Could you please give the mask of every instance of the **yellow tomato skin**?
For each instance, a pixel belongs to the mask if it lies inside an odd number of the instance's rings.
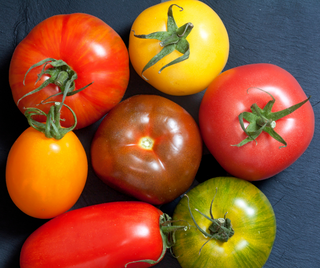
[[[149,83],[157,89],[167,94],[179,96],[195,94],[207,88],[210,83],[224,68],[229,55],[229,39],[227,31],[222,21],[215,11],[201,1],[188,0],[179,0],[177,1],[167,1],[148,8],[137,17],[132,26],[129,39],[129,53],[131,62],[135,70],[140,76],[143,69],[150,59],[161,51],[160,41],[153,39],[143,39],[135,37],[134,33],[137,35],[148,34],[154,32],[167,30],[167,13],[170,5],[175,4],[183,8],[182,12],[178,7],[173,6],[173,16],[178,27],[190,22],[195,25],[186,39],[189,43],[190,47],[190,55],[188,59],[179,63],[173,65],[166,68],[159,74],[159,71],[163,66],[182,55],[179,51],[175,51],[166,56],[143,73]]]
[[[12,146],[8,155],[6,169],[6,182],[8,191],[12,200],[19,209],[28,215],[36,218],[47,219],[52,218],[68,210],[75,204],[83,190],[86,182],[88,170],[88,165],[86,153],[80,141],[72,131],[68,133],[60,140],[46,138],[44,134],[29,126],[19,137]]]

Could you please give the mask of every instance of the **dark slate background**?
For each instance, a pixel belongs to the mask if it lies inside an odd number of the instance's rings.
[[[277,235],[272,252],[265,266],[269,268],[298,267],[320,267],[320,218],[319,209],[320,205],[319,158],[320,149],[318,120],[320,115],[319,99],[320,41],[319,19],[320,0],[292,0],[288,1],[274,0],[266,0],[262,1],[250,0],[243,1],[239,0],[205,0],[205,2],[215,10],[224,22],[230,37],[230,55],[225,70],[241,65],[261,62],[275,64],[285,69],[295,76],[307,95],[312,95],[311,102],[315,112],[316,126],[314,138],[306,152],[290,167],[272,178],[255,184],[263,191],[273,205],[277,221]],[[5,182],[5,170],[6,158],[10,148],[22,131],[28,127],[26,120],[16,107],[12,98],[8,80],[9,63],[15,46],[22,40],[35,25],[50,16],[58,14],[80,12],[92,14],[105,21],[119,33],[127,45],[130,28],[135,18],[146,8],[160,2],[155,0],[92,0],[88,1],[80,0],[54,0],[20,0],[1,0],[0,11],[0,79],[1,91],[0,171],[1,175],[0,186],[0,268],[19,267],[19,252],[24,241],[32,232],[46,221],[32,218],[19,211],[12,202],[7,192]],[[105,202],[125,200],[132,200],[130,197],[120,194],[104,185],[94,174],[90,166],[88,181],[81,197],[74,208]],[[145,82],[131,69],[131,78],[125,98],[138,93],[157,94],[168,97],[188,110],[197,121],[199,105],[204,92],[192,96],[178,97],[167,96],[157,91]],[[210,154],[205,154],[196,178],[195,184],[215,176],[226,175]],[[99,122],[76,132],[83,144],[89,156],[90,142]],[[179,267],[178,262],[168,253],[163,261],[154,267]],[[175,203],[161,207],[165,212],[172,213]]]

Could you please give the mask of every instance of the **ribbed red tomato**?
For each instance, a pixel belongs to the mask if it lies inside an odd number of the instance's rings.
[[[72,14],[52,16],[35,26],[31,31],[17,46],[12,57],[9,73],[9,80],[14,100],[18,105],[19,109],[24,113],[24,107],[34,107],[51,96],[63,92],[69,93],[64,103],[72,108],[77,115],[78,121],[76,128],[82,128],[91,124],[103,116],[122,99],[128,84],[129,74],[129,58],[127,49],[121,37],[108,25],[96,17],[87,14],[76,13]],[[62,126],[71,126],[74,121],[73,116],[67,108],[63,106],[61,114]],[[50,82],[41,90],[22,99],[24,95],[36,89],[41,85]],[[47,104],[39,107],[47,113],[51,105]],[[62,97],[61,95],[48,99],[52,101],[61,101]],[[36,84],[37,75],[41,73],[43,67],[45,71]],[[71,94],[88,85],[90,86],[72,96]],[[48,60],[37,66],[33,66],[44,60]],[[36,121],[45,121],[42,117]],[[35,67],[27,73],[31,66]],[[51,69],[56,64],[55,71]]]

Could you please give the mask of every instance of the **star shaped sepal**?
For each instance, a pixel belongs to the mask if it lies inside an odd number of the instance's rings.
[[[176,64],[189,58],[190,53],[190,49],[188,41],[186,39],[190,33],[193,27],[193,24],[189,22],[180,27],[178,27],[173,16],[172,10],[173,6],[177,6],[183,12],[183,8],[175,4],[171,4],[168,10],[167,31],[161,31],[155,32],[148,34],[136,35],[133,29],[134,37],[145,39],[155,39],[160,41],[160,46],[163,47],[161,51],[152,58],[144,67],[141,73],[141,76],[148,80],[143,74],[146,70],[155,64],[160,60],[171,53],[176,50],[183,54],[183,55],[163,66],[159,71],[159,73],[164,69],[172,65]]]
[[[311,96],[305,100],[297,104],[283,110],[276,112],[271,111],[273,106],[275,102],[275,98],[271,94],[264,90],[257,88],[262,91],[271,96],[272,100],[271,99],[262,110],[255,102],[251,107],[251,112],[244,112],[239,115],[239,120],[241,127],[248,137],[243,140],[238,144],[232,146],[241,147],[249,142],[254,141],[257,143],[256,139],[263,131],[267,133],[272,137],[284,145],[278,147],[280,148],[288,146],[286,142],[274,129],[276,126],[276,120],[280,119],[290,114],[299,108],[309,100]],[[246,129],[244,123],[244,119],[250,123]],[[251,87],[247,90],[252,89]]]

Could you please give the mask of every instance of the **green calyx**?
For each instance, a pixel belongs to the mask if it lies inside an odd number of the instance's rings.
[[[81,89],[75,90],[75,81],[77,78],[77,74],[68,64],[61,60],[57,60],[52,58],[47,58],[31,66],[26,73],[23,82],[24,86],[27,74],[34,68],[43,65],[42,71],[39,73],[35,84],[39,81],[42,76],[46,74],[51,76],[43,82],[39,87],[34,90],[29,92],[23,96],[17,101],[17,105],[24,98],[40,91],[48,85],[52,83],[56,85],[60,88],[60,92],[51,96],[44,100],[42,100],[40,104],[55,103],[50,108],[48,114],[37,108],[29,107],[24,108],[25,110],[25,115],[28,121],[29,125],[39,131],[43,132],[47,138],[54,138],[58,140],[62,138],[67,133],[75,128],[77,124],[77,119],[76,115],[72,109],[64,103],[66,97],[73,95],[83,90],[92,84],[91,83]],[[74,118],[74,122],[73,126],[66,128],[61,127],[60,122],[61,120],[60,113],[63,106],[67,107],[72,113]],[[38,122],[31,117],[35,115],[43,115],[47,117],[46,123]],[[62,95],[62,102],[45,102],[50,98],[58,95]],[[51,64],[51,67],[46,69],[47,64]]]
[[[226,218],[227,213],[225,213],[224,218],[216,218],[216,220],[213,216],[212,209],[213,202],[215,198],[216,194],[213,198],[211,202],[209,211],[210,217],[205,214],[197,209],[195,209],[195,210],[208,220],[211,222],[211,223],[208,229],[209,232],[208,232],[200,227],[196,221],[192,213],[190,206],[190,201],[188,195],[185,194],[185,197],[187,197],[188,203],[188,207],[190,215],[196,227],[204,236],[209,238],[209,240],[203,244],[199,251],[199,256],[201,253],[201,251],[204,246],[213,239],[223,242],[227,242],[234,234],[234,231],[232,227],[231,220],[228,218]],[[217,187],[216,189],[216,193],[217,193]]]
[[[75,94],[81,91],[92,84],[91,83],[81,89],[75,90],[75,84],[74,82],[78,77],[76,73],[68,64],[61,60],[57,60],[52,58],[47,58],[31,66],[26,73],[24,79],[23,83],[25,86],[25,80],[28,73],[34,68],[43,65],[42,71],[38,74],[38,78],[35,83],[36,84],[45,73],[51,76],[37,88],[34,90],[26,94],[17,101],[17,106],[22,99],[39,91],[48,85],[52,83],[56,85],[60,88],[60,92],[49,97],[50,98],[59,95],[63,94],[62,104],[64,101],[66,96],[70,96]],[[46,69],[46,67],[49,63],[52,67]],[[47,100],[46,98],[43,102]]]
[[[77,123],[77,118],[74,112],[70,107],[65,104],[58,102],[51,102],[55,104],[51,106],[48,114],[37,108],[30,107],[25,109],[25,115],[27,119],[30,126],[39,131],[44,133],[47,138],[53,138],[57,140],[63,139],[64,135],[71,131],[76,127]],[[60,117],[60,113],[62,106],[67,107],[72,113],[74,117],[74,123],[72,127],[66,128],[61,127],[60,122],[61,121]],[[31,117],[37,115],[43,115],[47,117],[46,123],[42,123],[37,121]]]
[[[183,55],[174,60],[162,67],[159,71],[159,73],[164,69],[172,65],[176,64],[189,58],[190,53],[190,49],[188,41],[186,39],[190,33],[193,27],[193,24],[189,22],[180,27],[178,27],[173,16],[172,7],[175,6],[181,9],[179,10],[183,12],[183,8],[175,4],[171,4],[168,10],[167,31],[161,31],[152,33],[145,35],[138,35],[134,34],[135,37],[145,39],[155,39],[160,41],[160,46],[163,47],[161,51],[150,60],[145,66],[142,71],[141,76],[148,80],[143,74],[145,71],[167,55],[171,53],[176,50],[183,54]]]
[[[247,137],[238,144],[232,146],[240,147],[252,141],[255,141],[257,145],[256,139],[263,131],[269,134],[269,135],[284,145],[279,147],[280,148],[288,146],[286,142],[274,129],[276,126],[276,121],[290,114],[299,108],[308,101],[310,97],[303,101],[297,104],[283,110],[276,112],[271,111],[273,106],[275,102],[275,98],[271,94],[264,90],[257,88],[257,89],[262,91],[271,96],[272,100],[271,99],[262,110],[255,102],[251,107],[251,112],[243,112],[238,116],[239,120],[242,130],[246,133]],[[246,129],[244,123],[244,119],[250,123]],[[247,90],[252,89],[251,87]]]
[[[168,248],[170,248],[171,249],[174,245],[176,241],[175,240],[175,232],[182,229],[185,231],[189,229],[191,229],[190,228],[189,224],[180,226],[173,226],[172,223],[174,222],[170,216],[166,214],[162,214],[159,219],[161,238],[162,236],[163,247],[162,252],[160,256],[157,260],[153,260],[149,259],[143,260],[133,261],[126,264],[125,266],[126,268],[129,264],[136,263],[147,263],[152,265],[156,264],[161,261],[161,260],[164,256]]]

